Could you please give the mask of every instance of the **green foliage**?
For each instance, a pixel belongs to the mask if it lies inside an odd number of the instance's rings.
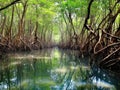
[[[46,35],[46,37],[49,33],[47,32],[50,31],[54,33],[51,33],[56,35],[56,38],[60,37],[60,30],[58,29],[62,28],[61,31],[65,31],[67,32],[63,33],[64,35],[69,36],[70,33],[73,33],[72,29],[74,27],[76,32],[80,33],[82,29],[84,22],[84,20],[87,14],[87,8],[90,0],[27,0],[21,0],[20,2],[15,4],[0,12],[1,23],[3,23],[3,22],[2,18],[5,16],[7,17],[6,22],[7,28],[10,27],[10,23],[12,15],[12,10],[14,5],[15,10],[14,11],[14,15],[13,24],[16,26],[12,28],[13,34],[14,36],[19,29],[18,25],[19,27],[20,20],[22,16],[23,15],[25,2],[27,1],[27,5],[25,14],[24,19],[25,22],[23,26],[25,26],[25,30],[24,30],[25,32],[27,27],[28,30],[27,31],[29,31],[29,27],[28,25],[30,22],[31,27],[30,27],[34,34],[34,31],[36,23],[38,23],[38,32],[42,35]],[[100,22],[103,17],[108,14],[111,8],[112,8],[116,1],[117,0],[94,0],[94,1],[91,7],[91,11],[90,16],[94,19],[93,23],[95,23],[96,20],[96,25]],[[0,8],[1,8],[11,3],[14,0],[0,0]],[[70,21],[69,13],[71,14],[72,24],[73,22],[73,27],[70,26]],[[115,14],[117,10],[118,10],[120,5],[118,4],[116,7],[114,11]],[[117,24],[119,23],[119,15],[116,20]],[[90,20],[91,18],[89,19],[89,23],[93,22]],[[96,19],[99,17],[99,20]],[[67,21],[67,26],[66,24]],[[65,21],[66,19],[66,23]]]

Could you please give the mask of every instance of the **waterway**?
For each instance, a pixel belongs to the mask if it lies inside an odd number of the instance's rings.
[[[8,54],[6,58],[0,60],[0,90],[119,90],[120,88],[120,77],[115,75],[114,73],[101,69],[95,66],[90,66],[89,63],[89,56],[87,57],[80,57],[78,51],[68,50],[61,50],[57,48],[52,48],[54,49],[46,49],[37,51],[27,52],[12,53]]]

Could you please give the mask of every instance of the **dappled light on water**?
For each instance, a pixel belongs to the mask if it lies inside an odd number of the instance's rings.
[[[96,67],[91,67],[85,62],[88,62],[88,58],[78,58],[78,56],[77,51],[64,50],[60,50],[56,48],[54,49],[48,49],[39,51],[35,51],[23,53],[14,53],[7,55],[10,57],[3,60],[0,63],[0,90],[116,90],[119,88],[120,84],[119,80],[114,75],[110,76],[109,73]]]

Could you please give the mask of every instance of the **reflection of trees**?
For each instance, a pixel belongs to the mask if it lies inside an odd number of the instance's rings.
[[[96,67],[95,66],[90,68],[92,68],[91,78],[90,76],[91,81],[92,80],[95,79],[96,81],[100,80],[101,81],[107,82],[112,85],[115,85],[116,89],[117,90],[119,90],[120,86],[120,80],[119,82],[120,78],[118,75],[116,78],[116,75],[110,72],[104,70]]]
[[[42,59],[40,60],[32,59],[30,60],[21,60],[21,63],[19,64],[15,64],[17,65],[11,66],[7,65],[5,69],[6,70],[1,71],[0,74],[0,90],[36,90],[37,87],[46,88],[46,87],[39,86],[39,82],[40,84],[43,78],[44,78],[48,79],[47,78],[49,79],[49,75],[50,76],[48,71],[50,71],[52,67],[51,61],[50,59],[46,60]],[[7,85],[7,88],[5,88],[5,85]],[[15,61],[17,61],[16,59]],[[40,83],[39,81],[40,79]]]
[[[57,86],[53,86],[52,89],[54,89],[57,90],[55,89],[62,90],[67,90],[71,88],[72,90],[76,90],[75,89],[73,82],[73,79],[72,81],[75,72],[76,70],[75,71],[76,64],[75,60],[76,62],[78,58],[77,57],[72,54],[74,53],[68,53],[68,55],[64,52],[61,51],[60,61],[61,61],[58,67],[60,69],[64,68],[63,67],[67,70],[64,72],[55,72],[57,71],[52,72],[52,74],[50,75],[52,75],[54,80],[56,81],[54,82],[59,82]]]
[[[67,51],[60,51],[60,58],[53,57],[51,60],[51,58],[47,58],[39,59],[31,58],[23,60],[19,60],[9,59],[9,61],[7,61],[0,63],[0,90],[36,90],[40,89],[44,90],[49,90],[50,88],[56,90],[56,89],[63,90],[77,90],[75,89],[81,90],[90,89],[95,90],[99,89],[105,90],[107,89],[100,87],[95,86],[97,85],[93,85],[93,80],[98,81],[98,80],[105,81],[116,86],[117,89],[120,88],[119,81],[117,78],[116,80],[114,76],[111,78],[108,73],[98,68],[94,67],[89,68],[86,62],[87,62],[87,58],[78,58],[79,54],[75,51],[70,52],[69,50]],[[47,53],[44,51],[43,50],[40,54],[42,54],[44,56],[51,56],[51,52],[50,49]],[[62,69],[66,69],[63,71],[58,71]],[[37,55],[39,55],[39,51],[38,53],[37,51]],[[56,69],[59,69],[57,72]]]
[[[66,90],[71,90],[70,87],[70,85],[74,86],[72,90],[78,88],[78,90],[89,89],[96,90],[100,89],[98,90],[104,90],[109,89],[109,87],[99,86],[97,86],[97,83],[93,83],[93,80],[97,81],[96,82],[100,80],[101,81],[103,81],[109,83],[113,85],[117,85],[118,83],[118,82],[113,80],[115,80],[114,76],[111,80],[111,76],[110,78],[106,72],[106,76],[102,71],[103,70],[98,69],[97,67],[91,68],[91,71],[89,67],[88,69],[88,61],[87,59],[89,58],[80,58],[82,59],[77,58],[76,54],[75,53],[77,52],[63,52],[63,54],[61,50],[62,55],[60,59],[62,60],[58,67],[61,68],[66,66],[67,70],[65,73],[53,72],[57,77],[56,82],[60,81],[59,82],[58,85],[53,87],[53,89]],[[77,66],[77,69],[70,69],[69,67],[73,66],[72,65],[76,68]],[[72,64],[72,62],[74,63],[76,64]],[[111,82],[113,83],[110,83]]]
[[[10,73],[10,72],[8,68],[4,68],[3,65],[6,67],[8,66],[8,63],[4,64],[5,63],[1,63],[0,68],[0,89],[4,89],[2,90],[6,89],[4,88],[11,89],[9,88],[10,84],[8,84],[10,81],[10,77],[9,79]],[[3,75],[6,74],[6,76]],[[4,69],[4,73],[3,71]],[[2,82],[3,81],[5,82]]]

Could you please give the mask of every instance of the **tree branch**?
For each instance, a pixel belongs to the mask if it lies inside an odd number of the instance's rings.
[[[85,28],[89,30],[88,26],[87,25],[88,20],[90,16],[90,12],[91,6],[94,0],[91,0],[89,3],[87,10],[87,15],[85,19],[84,26]]]
[[[8,4],[5,6],[1,8],[0,7],[0,11],[1,11],[15,4],[19,1],[21,0],[16,0],[14,1],[9,4]]]
[[[111,47],[116,45],[120,45],[120,42],[116,42],[118,43],[114,43],[110,44],[107,46],[97,51],[97,53],[94,49],[94,54],[97,54],[104,51],[105,50]]]
[[[99,62],[99,64],[106,61],[108,59],[113,55],[118,52],[120,51],[120,47],[108,55]]]
[[[95,37],[96,35],[94,32],[92,27],[86,24],[88,24],[88,19],[90,18],[91,6],[94,1],[95,0],[90,0],[87,10],[87,14],[85,20],[82,30],[82,35],[83,33],[85,28],[91,32]]]
[[[104,26],[108,18],[112,13],[115,8],[120,1],[120,0],[117,0],[113,7],[110,11],[102,20],[98,26],[97,30],[98,29],[101,28],[99,27],[103,25]]]

